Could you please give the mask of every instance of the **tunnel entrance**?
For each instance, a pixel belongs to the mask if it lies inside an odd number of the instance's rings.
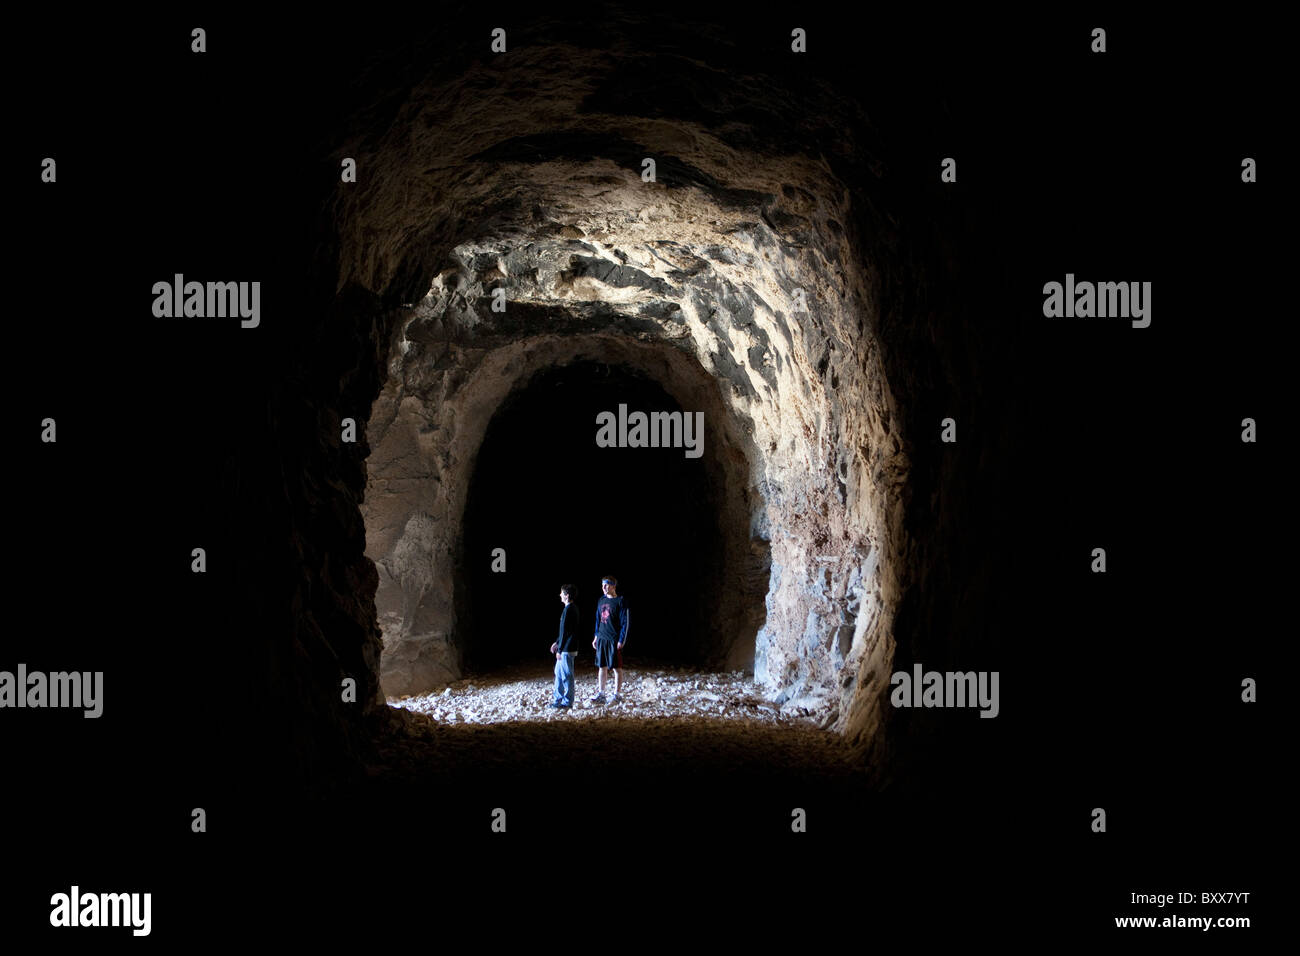
[[[910,464],[880,332],[912,325],[915,302],[885,316],[879,305],[898,288],[892,230],[838,175],[880,176],[873,163],[829,165],[821,149],[754,150],[688,118],[662,124],[599,111],[601,83],[622,88],[619,74],[574,75],[554,89],[554,56],[537,73],[556,109],[600,117],[596,134],[552,123],[558,112],[485,128],[482,137],[452,136],[443,104],[455,100],[455,78],[408,104],[428,137],[380,145],[368,161],[394,169],[373,188],[394,201],[382,216],[362,202],[342,213],[356,226],[339,245],[358,289],[384,289],[373,345],[387,360],[366,432],[365,551],[376,572],[374,605],[382,643],[376,699],[444,693],[472,672],[521,660],[550,646],[564,580],[579,586],[579,612],[592,613],[599,574],[616,574],[632,608],[631,654],[655,653],[720,672],[747,674],[767,704],[813,713],[852,739],[870,741],[882,725],[894,648],[894,616],[907,584],[906,490]],[[555,552],[558,516],[547,504],[569,492],[547,468],[557,413],[582,419],[576,435],[594,456],[595,413],[634,404],[614,395],[578,410],[527,415],[528,406],[569,386],[528,384],[582,363],[638,371],[664,393],[645,394],[648,407],[705,414],[707,447],[699,460],[645,448],[601,449],[602,460],[618,461],[620,518],[645,522],[627,532],[633,543]],[[584,458],[573,497],[607,495]],[[633,163],[657,150],[660,178],[644,180]],[[382,183],[418,180],[419,194],[397,200]],[[576,504],[578,534],[592,540],[591,509]],[[414,155],[449,157],[435,166],[405,168]],[[491,570],[497,548],[504,549],[504,572]],[[502,116],[514,107],[493,94]],[[382,241],[354,243],[367,230]]]
[[[709,482],[702,456],[688,457],[683,447],[599,447],[596,441],[598,415],[625,407],[630,411],[687,412],[647,374],[625,365],[580,361],[541,371],[505,400],[488,427],[469,486],[464,522],[463,591],[459,601],[465,668],[475,674],[513,664],[545,660],[560,614],[560,584],[573,583],[585,639],[580,657],[586,659],[601,575],[614,574],[632,615],[626,654],[639,662],[697,667],[707,662],[715,629],[716,596],[727,580],[717,489]]]
[[[752,438],[752,421],[728,405],[730,391],[685,348],[623,328],[583,329],[559,312],[546,315],[551,331],[450,344],[437,338],[438,314],[426,307],[409,312],[393,341],[391,375],[370,414],[365,519],[367,548],[378,574],[375,607],[382,634],[381,687],[386,698],[442,691],[472,671],[478,674],[521,661],[543,666],[559,620],[559,585],[575,584],[584,627],[592,625],[601,575],[615,574],[632,611],[629,654],[642,664],[755,673],[773,567],[765,498],[761,495],[762,457]],[[602,414],[622,424],[604,431],[596,421]],[[638,415],[653,426],[637,432]]]

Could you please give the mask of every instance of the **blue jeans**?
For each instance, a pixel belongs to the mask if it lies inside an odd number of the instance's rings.
[[[560,653],[556,663],[555,672],[554,704],[567,707],[574,705],[574,665],[576,657],[576,652]]]

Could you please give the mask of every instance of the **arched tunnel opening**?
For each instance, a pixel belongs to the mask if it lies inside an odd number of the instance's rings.
[[[523,491],[520,460],[548,465],[557,450],[556,425],[585,442],[583,493],[622,501],[618,487],[588,487],[591,477],[617,465],[636,516],[591,542],[632,538],[570,561],[604,561],[604,570],[574,569],[590,609],[598,575],[615,574],[632,586],[651,640],[634,644],[638,652],[752,678],[752,698],[855,738],[869,738],[878,720],[902,529],[888,522],[908,465],[889,422],[894,412],[872,334],[867,274],[809,254],[779,226],[783,212],[750,218],[755,196],[779,194],[800,208],[816,200],[808,189],[770,181],[774,194],[704,189],[690,177],[671,187],[647,182],[604,158],[585,158],[592,136],[561,133],[532,144],[566,158],[535,179],[517,138],[486,160],[537,191],[538,202],[513,203],[476,227],[480,235],[442,253],[421,301],[400,311],[389,344],[388,375],[367,424],[366,550],[379,572],[376,606],[383,639],[379,682],[386,698],[422,697],[416,709],[442,714],[428,699],[476,672],[526,655],[522,641],[502,635],[501,609],[523,599],[531,627],[571,572],[552,582],[540,550],[549,544],[542,498],[558,490],[531,468]],[[551,422],[544,412],[565,377],[598,401],[583,408],[561,407]],[[853,248],[830,209],[821,225],[838,260]],[[507,541],[517,528],[522,536],[513,565]],[[450,716],[482,715],[475,705],[451,708]],[[602,442],[595,423],[608,415],[611,434]],[[657,681],[645,693],[659,700]]]
[[[465,667],[471,673],[547,658],[547,645],[555,636],[559,586],[572,584],[584,635],[590,638],[601,576],[613,574],[635,620],[635,631],[629,631],[628,660],[661,665],[703,667],[716,659],[723,623],[711,612],[728,579],[719,502],[726,490],[710,486],[702,459],[704,435],[698,435],[698,447],[604,447],[596,441],[602,414],[616,418],[621,410],[682,416],[682,407],[650,377],[624,366],[579,362],[542,371],[505,400],[489,425],[468,490],[463,550]]]
[[[890,673],[921,660],[927,668],[978,662],[991,641],[987,589],[999,556],[991,466],[1007,448],[1006,416],[984,384],[1010,373],[1000,330],[971,307],[992,280],[960,259],[975,243],[952,190],[918,173],[941,145],[903,110],[838,91],[741,29],[698,37],[688,20],[670,25],[654,50],[609,42],[612,35],[637,37],[644,19],[633,13],[602,21],[598,36],[540,17],[505,58],[433,35],[378,50],[355,85],[342,83],[322,141],[321,230],[304,336],[284,342],[292,388],[274,392],[265,454],[281,463],[264,493],[240,486],[268,558],[248,578],[286,578],[291,639],[270,638],[275,703],[293,761],[276,769],[313,781],[375,762],[446,775],[482,765],[483,750],[453,761],[442,748],[513,735],[579,760],[584,749],[547,719],[531,730],[493,725],[478,736],[442,737],[401,701],[455,699],[474,677],[545,655],[559,615],[558,584],[570,580],[588,617],[600,575],[617,574],[631,605],[630,665],[695,667],[744,681],[752,720],[802,719],[822,735],[786,745],[740,727],[731,737],[747,762],[795,778],[814,764],[889,772],[927,714],[900,714],[889,706]],[[596,448],[596,413],[620,409],[704,414],[704,450],[699,460],[654,448]],[[595,547],[608,482],[618,486],[616,511],[636,521],[630,550]],[[587,443],[577,479],[554,470],[558,432]],[[631,746],[623,751],[648,765],[680,750],[666,730],[655,757]],[[962,440],[941,445],[941,422],[956,416]],[[579,544],[555,543],[567,516]],[[357,682],[356,706],[336,692],[343,681]],[[342,421],[356,424],[358,441],[339,440]],[[358,172],[340,189],[338,169]]]

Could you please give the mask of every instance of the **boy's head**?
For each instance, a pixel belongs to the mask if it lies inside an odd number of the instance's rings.
[[[617,578],[611,575],[605,575],[602,579],[602,590],[606,597],[616,597],[617,589]]]
[[[563,603],[569,604],[573,598],[574,590],[573,585],[569,584],[565,584],[561,586],[560,594],[560,598]]]

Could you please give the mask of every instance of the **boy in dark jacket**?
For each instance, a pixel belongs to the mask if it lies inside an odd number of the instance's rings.
[[[596,610],[596,629],[592,644],[596,651],[596,663],[598,667],[598,693],[589,700],[591,704],[606,704],[604,694],[607,671],[612,671],[614,678],[614,692],[608,703],[617,703],[621,699],[619,694],[622,669],[622,650],[627,638],[629,616],[625,598],[617,594],[617,579],[608,575],[602,579],[602,590],[604,595],[598,602]]]
[[[579,613],[576,604],[572,601],[573,585],[562,585],[560,597],[564,607],[561,615],[558,640],[549,648],[556,658],[554,699],[550,706],[554,708],[568,708],[572,706],[574,695],[574,667],[578,646]]]

